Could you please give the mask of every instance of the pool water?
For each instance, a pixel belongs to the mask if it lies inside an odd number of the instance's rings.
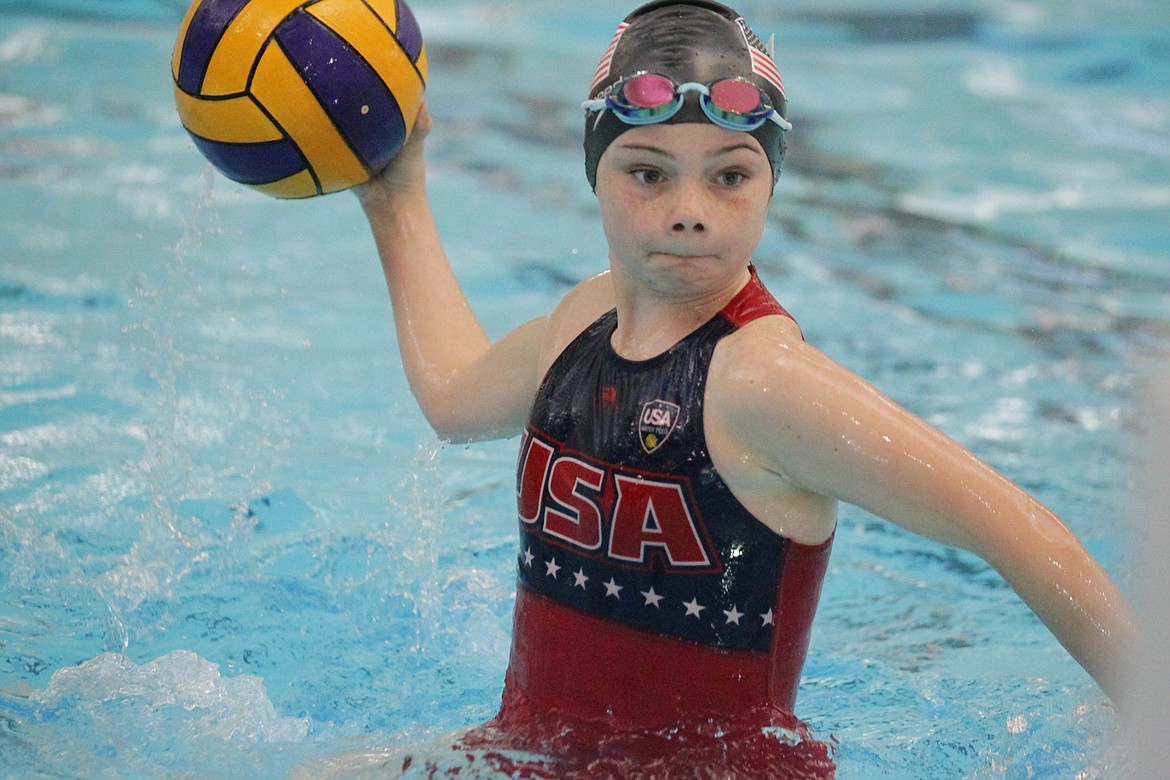
[[[401,373],[383,281],[362,216],[348,193],[300,203],[274,201],[225,181],[200,158],[175,117],[167,67],[183,4],[177,0],[0,0],[0,680],[0,777],[281,777],[343,767],[431,744],[495,714],[507,661],[515,566],[514,441],[442,447],[419,415]],[[763,277],[817,346],[980,454],[1058,511],[1126,590],[1134,585],[1128,505],[1136,476],[1134,391],[1170,332],[1170,24],[1159,0],[807,2],[741,4],[761,34],[773,31],[797,129],[757,264]],[[1112,747],[1117,718],[1092,682],[989,568],[976,558],[928,543],[845,506],[796,708],[819,737],[836,741],[840,778],[1112,777],[1123,760]],[[458,275],[492,336],[547,310],[568,287],[606,264],[595,201],[582,176],[579,100],[626,2],[416,0],[432,68],[428,99],[438,125],[428,144],[433,204]]]

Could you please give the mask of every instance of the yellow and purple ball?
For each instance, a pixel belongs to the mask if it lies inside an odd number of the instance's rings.
[[[425,48],[416,19],[403,0],[195,0],[182,23],[171,60],[175,99],[180,119],[202,154],[228,178],[280,198],[304,198],[343,190],[364,182],[383,169],[407,140],[422,102],[427,73]]]

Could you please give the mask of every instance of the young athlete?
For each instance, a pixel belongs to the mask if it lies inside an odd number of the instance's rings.
[[[609,250],[609,270],[576,286],[552,312],[490,344],[453,276],[428,209],[422,143],[432,124],[424,110],[411,141],[388,170],[357,193],[375,235],[391,296],[401,354],[412,390],[439,436],[456,442],[522,434],[517,479],[520,545],[512,654],[500,714],[462,741],[468,747],[532,750],[544,755],[556,777],[827,777],[833,766],[826,747],[809,739],[792,711],[840,501],[849,502],[924,536],[973,551],[993,565],[1109,695],[1115,697],[1132,626],[1126,602],[1105,573],[1054,514],[951,439],[918,419],[805,342],[799,327],[763,286],[751,265],[786,149],[787,101],[772,55],[738,14],[719,3],[666,1],[647,4],[625,19],[602,60],[585,106],[585,172],[596,193]]]

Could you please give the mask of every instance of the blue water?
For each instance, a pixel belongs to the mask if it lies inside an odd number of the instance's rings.
[[[386,294],[367,230],[351,195],[282,203],[231,185],[202,162],[173,115],[168,68],[180,1],[0,0],[0,777],[276,777],[360,764],[344,757],[414,749],[495,713],[507,659],[514,574],[513,441],[443,448],[426,427],[401,377]],[[813,343],[970,447],[1056,509],[1126,589],[1133,587],[1134,392],[1170,333],[1170,28],[1161,2],[855,2],[744,3],[759,32],[774,32],[797,131],[757,265]],[[840,778],[1115,777],[1115,715],[1090,681],[987,566],[845,506],[797,707],[819,736],[839,742]],[[582,175],[578,100],[626,2],[414,2],[430,52],[431,192],[450,257],[492,336],[547,310],[572,283],[605,266],[596,206]]]

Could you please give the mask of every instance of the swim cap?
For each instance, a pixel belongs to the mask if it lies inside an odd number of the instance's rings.
[[[644,72],[659,73],[680,84],[688,82],[707,84],[720,78],[737,77],[748,80],[764,91],[781,117],[787,118],[787,103],[779,73],[770,53],[741,15],[727,6],[705,0],[655,0],[633,11],[619,26],[609,47],[600,62],[588,96],[595,99],[621,78]],[[587,180],[595,190],[598,163],[606,148],[620,135],[631,127],[608,111],[590,111],[586,112],[584,148]],[[779,175],[786,147],[785,132],[775,122],[766,122],[750,133],[760,144],[772,165],[774,186]],[[709,121],[700,109],[696,96],[688,95],[681,110],[665,123],[692,123]]]

